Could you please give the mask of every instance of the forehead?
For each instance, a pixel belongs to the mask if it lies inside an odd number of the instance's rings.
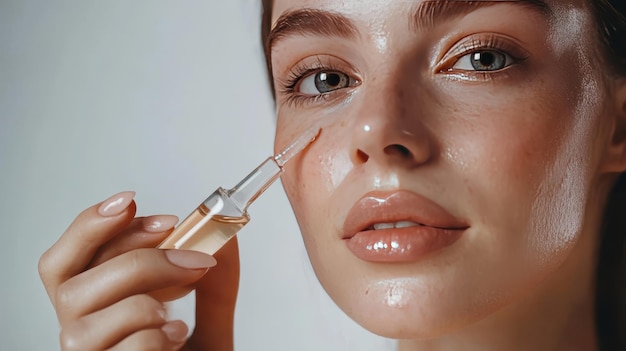
[[[391,15],[397,16],[399,11],[405,11],[410,8],[415,8],[424,2],[437,3],[447,3],[453,7],[455,2],[462,3],[466,3],[471,1],[465,0],[273,0],[272,23],[275,23],[278,18],[284,13],[291,10],[306,8],[330,10],[352,17],[361,18],[380,18]],[[574,7],[581,8],[589,0],[478,0],[472,2],[480,2],[488,4],[495,3],[519,3],[523,2],[543,4],[553,12],[557,14],[561,11]]]
[[[409,6],[413,6],[427,0],[403,1],[368,0],[356,1],[346,0],[348,1],[338,0],[274,0],[272,15],[273,24],[280,15],[288,11],[304,8],[327,10],[339,13],[353,18],[382,17],[381,13],[390,13],[401,6],[405,8]],[[373,15],[378,14],[378,16]]]
[[[498,23],[509,22],[519,27],[545,25],[544,38],[563,49],[574,44],[578,47],[588,46],[595,47],[595,31],[589,30],[593,25],[593,17],[587,5],[588,0],[403,0],[274,0],[269,44],[273,49],[276,37],[286,37],[282,34],[298,34],[350,32],[353,39],[361,35],[378,40],[383,35],[388,39],[404,35],[407,29],[428,33],[440,23],[456,24],[455,19],[460,19],[469,14],[468,21],[477,27]],[[528,18],[529,11],[540,16],[537,22]],[[483,8],[487,11],[477,11]]]

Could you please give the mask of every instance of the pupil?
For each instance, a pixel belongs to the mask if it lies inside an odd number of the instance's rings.
[[[473,53],[471,57],[471,64],[474,69],[478,71],[493,71],[501,69],[506,66],[506,56],[499,52],[491,50],[486,50]]]
[[[338,74],[334,74],[330,73],[332,74],[327,74],[325,78],[326,78],[326,83],[330,86],[336,86],[340,83],[341,79]]]
[[[493,65],[495,61],[495,57],[492,53],[484,52],[480,54],[480,63],[485,66],[489,66]]]

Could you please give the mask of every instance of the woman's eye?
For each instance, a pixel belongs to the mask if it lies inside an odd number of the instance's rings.
[[[512,64],[513,62],[512,58],[508,55],[502,52],[495,50],[482,50],[478,51],[474,51],[458,59],[452,69],[456,70],[479,71],[495,71],[500,70]]]
[[[352,79],[347,74],[337,71],[320,71],[304,78],[300,81],[298,92],[307,95],[317,95],[348,87],[354,85]]]

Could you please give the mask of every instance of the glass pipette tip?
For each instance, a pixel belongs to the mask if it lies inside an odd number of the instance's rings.
[[[250,204],[260,195],[279,177],[283,170],[284,165],[292,158],[304,150],[309,145],[316,140],[321,131],[320,127],[314,127],[306,131],[299,137],[280,152],[275,155],[268,158],[237,185],[228,191],[230,197],[241,210],[245,211]]]
[[[316,139],[320,132],[321,128],[313,128],[308,130],[287,147],[277,154],[267,159],[233,188],[227,190],[220,187],[207,198],[184,220],[174,230],[158,247],[164,249],[187,249],[200,251],[212,255],[217,251],[241,229],[250,219],[247,212],[248,206],[270,186],[280,175],[286,162],[302,151]]]
[[[309,129],[302,134],[299,138],[286,147],[280,152],[274,156],[274,159],[279,166],[282,167],[294,156],[298,154],[317,138],[321,131],[321,128],[317,127]]]

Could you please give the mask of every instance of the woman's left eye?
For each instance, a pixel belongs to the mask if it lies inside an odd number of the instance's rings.
[[[316,95],[328,93],[340,89],[352,86],[355,84],[354,80],[344,73],[339,71],[319,71],[303,78],[300,82],[297,91],[302,94],[309,95]]]
[[[483,50],[476,50],[459,58],[452,68],[452,70],[481,71],[483,72],[488,71],[497,71],[505,68],[513,63],[513,59],[508,55],[500,51],[491,49],[485,49]]]

